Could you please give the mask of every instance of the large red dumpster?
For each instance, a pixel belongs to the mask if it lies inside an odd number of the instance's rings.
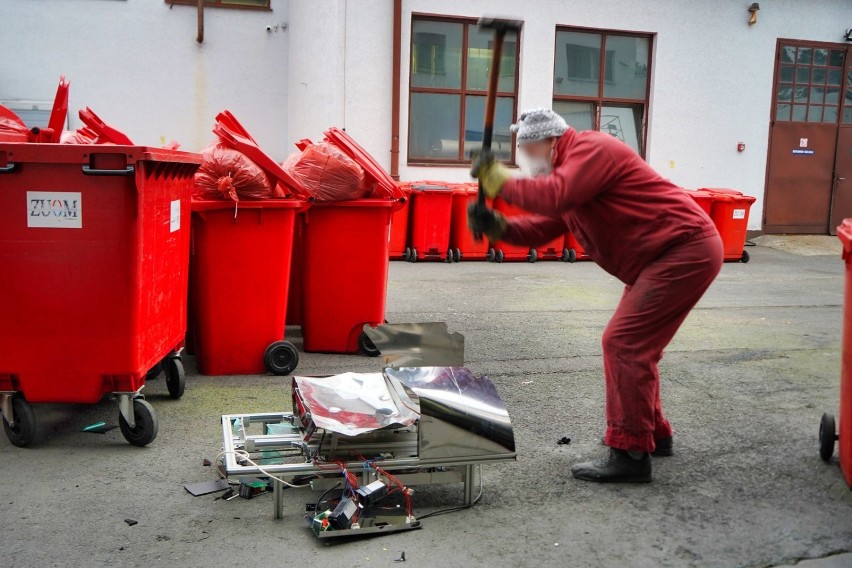
[[[425,260],[446,261],[452,261],[452,257],[449,251],[453,192],[451,185],[437,182],[412,183],[411,190],[411,199],[409,225],[409,248],[407,256],[410,263]]]
[[[839,434],[833,414],[828,413],[824,414],[821,421],[819,433],[820,451],[821,457],[826,461],[830,461],[834,451],[835,442],[839,440],[839,453],[841,469],[848,485],[852,489],[852,219],[845,219],[838,229],[838,235],[843,245],[843,257],[846,269],[843,317],[843,335],[839,411]]]
[[[748,252],[744,250],[747,232],[750,207],[756,201],[755,197],[744,195],[736,190],[712,188],[706,188],[702,190],[714,194],[712,203],[711,216],[721,236],[723,243],[725,261],[734,261],[747,263],[750,259]]]
[[[450,238],[450,248],[455,262],[466,260],[486,260],[489,250],[489,242],[484,238],[476,241],[468,225],[468,206],[477,201],[478,188],[477,184],[466,183],[455,185],[453,192]],[[488,207],[492,207],[493,203],[490,199],[486,201]]]
[[[189,237],[189,205],[194,173],[202,158],[196,154],[136,146],[0,143],[0,263],[3,273],[0,283],[0,394],[6,432],[13,444],[23,446],[31,444],[37,427],[30,403],[96,403],[107,393],[115,393],[119,401],[121,430],[128,442],[144,446],[157,436],[157,420],[152,408],[139,394],[147,372],[165,360],[170,394],[175,397],[182,395],[184,379],[179,355],[185,336]]]

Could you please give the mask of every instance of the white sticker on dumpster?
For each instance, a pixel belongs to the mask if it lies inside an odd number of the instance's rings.
[[[744,209],[734,209],[733,212],[733,219],[745,219],[746,210]]]
[[[181,209],[180,200],[171,201],[170,220],[170,232],[174,232],[180,230],[180,223]]]
[[[27,191],[27,226],[33,228],[49,228],[82,229],[82,201],[80,192],[51,192]]]

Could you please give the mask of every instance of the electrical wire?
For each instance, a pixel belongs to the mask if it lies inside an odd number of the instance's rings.
[[[479,491],[477,497],[470,504],[431,512],[417,517],[418,521],[431,517],[433,517],[449,513],[462,511],[470,508],[477,504],[482,497],[483,489],[481,469],[481,463],[478,468],[479,486]]]
[[[292,484],[270,473],[262,466],[252,460],[249,453],[243,450],[235,450],[233,451],[222,451],[214,458],[213,463],[217,463],[222,456],[229,454],[242,458],[242,459],[258,469],[262,473],[271,479],[285,486],[296,489],[310,487],[310,483],[299,485]],[[224,478],[221,473],[220,471],[220,477]]]
[[[318,515],[322,513],[320,505],[325,497],[330,493],[336,489],[341,486],[341,482],[339,482],[332,487],[324,492],[320,497],[315,507],[315,513]],[[341,495],[341,499],[342,497],[344,495]]]

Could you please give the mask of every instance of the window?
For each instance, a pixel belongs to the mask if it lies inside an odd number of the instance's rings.
[[[237,8],[248,9],[271,10],[271,0],[204,0],[205,7]],[[197,0],[164,0],[168,4],[191,5],[195,6],[198,4]]]
[[[597,31],[557,28],[556,40],[553,108],[576,130],[597,130],[609,133],[628,144],[644,157],[645,153],[645,125],[648,109],[649,71],[651,60],[651,36],[646,34],[627,34],[619,32]]]
[[[469,153],[481,147],[486,94],[493,47],[493,33],[479,31],[474,20],[423,16],[415,16],[412,21],[410,79],[408,164],[469,164]],[[492,149],[499,159],[514,162],[514,139],[510,129],[516,115],[518,64],[518,35],[510,32],[505,39],[501,62]]]
[[[839,118],[845,49],[820,48],[790,45],[782,45],[780,49],[775,111],[775,119],[779,121],[837,123]],[[852,115],[848,101],[843,122],[852,122]],[[846,98],[852,98],[852,92],[847,91]]]

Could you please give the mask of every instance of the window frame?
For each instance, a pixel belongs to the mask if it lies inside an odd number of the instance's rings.
[[[656,33],[627,30],[616,30],[565,25],[557,25],[554,42],[554,66],[551,81],[555,83],[557,52],[559,48],[559,32],[571,32],[600,34],[601,38],[598,84],[598,96],[573,95],[559,94],[553,84],[552,102],[558,101],[592,103],[595,107],[592,130],[600,131],[602,109],[604,105],[634,105],[641,104],[643,108],[640,137],[641,143],[641,150],[639,154],[645,161],[647,157],[648,118],[650,113],[651,99],[650,101]],[[633,99],[617,97],[608,97],[604,95],[604,91],[606,80],[606,63],[607,57],[606,42],[607,36],[615,36],[648,39],[648,54],[646,87],[643,99]]]
[[[410,19],[409,42],[408,122],[406,148],[407,166],[427,166],[468,167],[471,161],[465,154],[465,127],[467,107],[466,100],[468,96],[486,96],[487,90],[468,89],[467,84],[468,50],[469,42],[469,24],[477,24],[477,18],[413,12]],[[463,25],[461,50],[462,54],[460,85],[459,89],[412,86],[413,69],[411,58],[415,22],[419,20],[459,24]],[[411,110],[412,96],[416,93],[458,95],[460,99],[459,118],[459,159],[414,157],[410,153],[412,132],[411,123]],[[512,116],[512,124],[517,121],[519,91],[520,59],[520,49],[522,38],[522,31],[517,31],[513,92],[497,90],[497,98],[511,97],[513,101]],[[507,163],[512,166],[516,165],[516,136],[512,132],[510,145],[511,157]]]
[[[825,124],[839,126],[850,125],[844,121],[844,111],[848,106],[845,101],[845,92],[852,84],[848,84],[846,68],[852,69],[845,58],[849,56],[848,46],[835,42],[813,41],[794,39],[778,38],[776,42],[776,50],[774,62],[773,89],[770,112],[770,126],[778,122],[787,122],[801,124]],[[808,93],[806,103],[800,103],[795,100],[795,88],[802,84],[797,82],[796,74],[799,67],[803,66],[797,61],[793,62],[793,80],[789,83],[783,82],[786,86],[788,83],[793,90],[790,101],[779,101],[778,88],[782,83],[781,79],[782,65],[786,64],[781,61],[782,51],[785,46],[795,47],[798,53],[798,48],[822,49],[843,51],[845,46],[844,63],[839,67],[831,66],[828,61],[824,65],[814,65],[813,61],[807,65],[809,69],[809,81],[805,85]],[[823,96],[821,121],[808,121],[811,91],[814,86],[819,86],[812,83],[812,74],[814,67],[826,69],[826,77],[822,87],[824,91]],[[825,110],[829,105],[824,102],[827,96],[829,70],[839,70],[840,78],[836,121],[832,122],[824,122]],[[789,104],[790,120],[778,120],[778,106],[782,104]],[[805,121],[793,120],[793,114],[796,105],[805,106]]]
[[[243,10],[264,11],[272,11],[271,4],[272,0],[265,0],[266,6],[240,4],[234,3],[228,0],[204,0],[204,8],[217,8]],[[175,5],[198,6],[198,0],[164,0],[165,4]]]

